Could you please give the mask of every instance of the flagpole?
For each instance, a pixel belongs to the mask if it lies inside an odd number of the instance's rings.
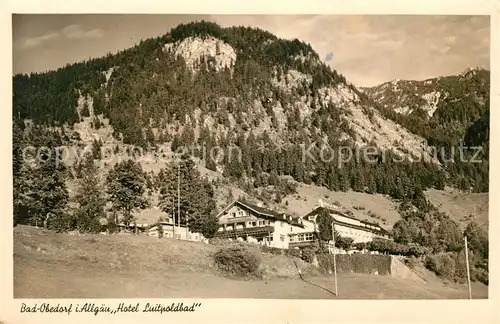
[[[468,253],[468,247],[467,236],[464,237],[465,245],[465,251],[466,261],[467,277],[468,283],[469,299],[472,299],[471,291],[470,274],[469,266]]]
[[[331,226],[332,228],[333,250],[333,254],[334,272],[334,277],[335,291],[335,295],[338,296],[337,281],[336,262],[335,242],[335,235],[334,224],[333,221]]]

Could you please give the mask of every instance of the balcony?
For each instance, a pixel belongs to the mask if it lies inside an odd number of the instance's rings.
[[[215,234],[215,237],[224,239],[241,237],[244,238],[251,236],[255,238],[268,236],[269,234],[274,232],[274,226],[261,226],[259,227],[250,227],[242,229],[230,230],[226,230],[220,231]]]

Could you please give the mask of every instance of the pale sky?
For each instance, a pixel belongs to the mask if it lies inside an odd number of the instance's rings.
[[[371,86],[395,79],[408,79],[417,80],[444,75],[458,74],[470,66],[480,66],[490,69],[490,16],[415,16],[367,15],[363,16],[343,15],[250,15],[242,16],[230,15],[208,16],[180,15],[94,15],[13,15],[13,73],[37,72],[56,68],[92,57],[97,57],[132,46],[142,39],[163,35],[178,24],[202,19],[215,22],[223,26],[240,25],[256,27],[269,31],[281,38],[297,38],[310,44],[323,61],[329,53],[333,54],[328,64],[357,86]]]

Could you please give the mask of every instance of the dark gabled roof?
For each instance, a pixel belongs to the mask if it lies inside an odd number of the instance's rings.
[[[325,207],[317,207],[317,208],[310,212],[304,216],[302,217],[307,217],[319,214],[321,211],[325,210],[331,214],[335,214],[344,217],[358,221],[364,224],[373,226],[377,227],[377,229],[373,229],[355,225],[335,220],[335,223],[344,225],[349,226],[355,228],[371,231],[376,233],[385,235],[389,235],[389,233],[378,224],[369,222],[368,221],[360,220],[356,218],[343,213],[337,210]]]
[[[272,218],[284,221],[295,226],[304,227],[304,225],[299,223],[297,220],[292,218],[292,221],[285,216],[290,216],[283,213],[279,213],[270,209],[262,207],[249,203],[238,200],[235,200],[220,212],[217,217],[221,217],[225,212],[233,206],[237,204],[245,207],[252,210],[258,214]]]

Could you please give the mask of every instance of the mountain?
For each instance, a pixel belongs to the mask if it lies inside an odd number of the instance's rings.
[[[489,89],[477,85],[478,93],[472,92],[468,79],[459,77],[445,78],[427,85],[444,92],[431,119],[393,113],[393,103],[381,108],[377,90],[359,90],[336,71],[325,65],[311,46],[297,39],[285,40],[258,28],[240,27],[223,28],[213,23],[202,21],[177,26],[162,36],[142,41],[132,48],[44,73],[23,74],[13,76],[13,123],[15,130],[24,129],[27,135],[23,140],[33,144],[93,145],[96,139],[103,145],[112,145],[116,150],[125,145],[137,147],[158,159],[157,151],[166,144],[171,150],[188,149],[207,169],[221,171],[225,177],[236,180],[249,190],[269,185],[277,185],[282,177],[288,176],[299,182],[312,183],[339,191],[353,190],[362,192],[387,194],[398,199],[408,198],[427,188],[443,188],[446,184],[457,185],[455,173],[463,172],[447,167],[429,152],[432,136],[448,136],[450,129],[439,128],[439,133],[430,135],[410,121],[433,125],[432,119],[455,121],[465,113],[467,121],[456,127],[471,127],[483,109],[479,106],[472,114],[463,106],[481,94],[484,99]],[[484,174],[479,180],[475,174],[464,173],[460,176],[468,190],[484,189]],[[213,152],[214,147],[225,153],[220,160],[207,155],[202,152]],[[424,89],[421,96],[414,86],[412,97],[423,107]],[[357,154],[368,147],[372,148],[371,161]],[[484,129],[484,123],[479,123],[475,128]],[[405,93],[410,93],[411,87],[405,85]],[[409,117],[409,122],[397,116]],[[420,111],[412,103],[411,108]]]
[[[489,100],[489,82],[490,72],[479,67],[474,68],[468,68],[459,75],[427,79],[422,81],[404,80],[395,80],[388,82],[369,88],[361,88],[360,90],[381,106],[388,109],[391,109],[400,114],[407,115],[411,114],[431,119],[439,108],[438,114],[443,114],[447,104],[458,101],[462,101],[470,98],[477,106],[484,106],[486,101]],[[473,119],[477,117],[477,113],[469,112]]]
[[[474,160],[479,159],[484,163],[455,163],[448,165],[460,176],[456,183],[460,187],[465,189],[472,185],[479,191],[487,191],[488,164],[489,158],[489,116],[490,72],[480,67],[472,67],[457,75],[433,78],[421,81],[407,80],[395,80],[373,87],[360,89],[384,116],[404,126],[415,134],[419,135],[426,139],[428,145],[446,151],[445,158],[440,158],[441,162],[453,155],[459,155],[458,149],[461,144],[470,147],[482,147],[481,151]],[[473,184],[463,177],[464,173],[475,174],[475,178],[483,178]]]

